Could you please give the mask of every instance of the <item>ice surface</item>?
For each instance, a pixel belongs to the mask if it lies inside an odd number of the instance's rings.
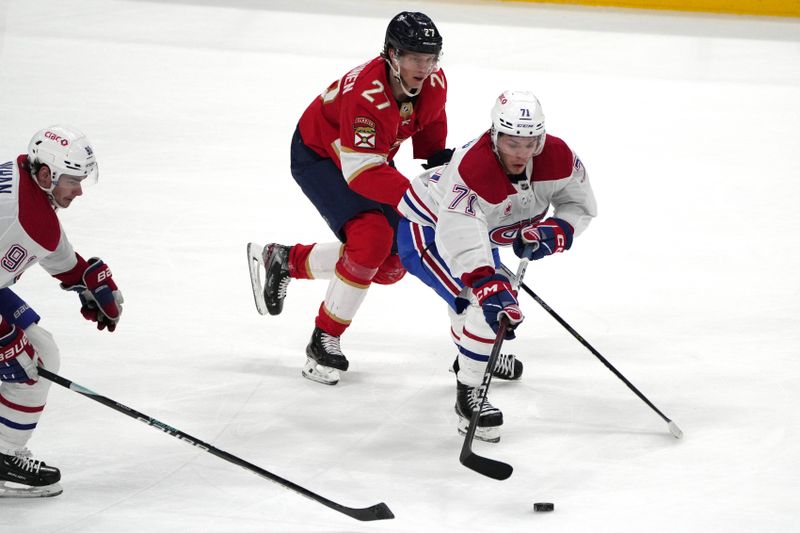
[[[37,456],[62,468],[64,495],[48,500],[0,502],[0,531],[11,533],[412,531],[797,532],[800,485],[800,284],[800,158],[800,24],[797,20],[485,3],[419,2],[98,1],[0,1],[0,154],[22,154],[32,133],[50,123],[65,122],[84,130],[94,142],[101,170],[100,182],[60,215],[73,243],[84,256],[101,255],[110,265],[127,301],[117,333],[98,333],[77,313],[77,301],[38,268],[27,273],[15,288],[38,312],[61,346],[64,376],[344,505],[362,507],[385,501],[398,518],[364,525],[56,385],[30,447]],[[335,78],[379,52],[388,18],[405,8],[425,11],[435,19],[445,39],[444,67],[449,84],[450,145],[462,144],[484,131],[493,99],[503,88],[533,89],[544,105],[549,132],[567,140],[587,164],[601,213],[568,253],[529,265],[526,282],[686,433],[677,441],[657,416],[525,294],[521,296],[527,319],[511,346],[527,366],[522,382],[493,382],[491,399],[505,414],[504,436],[498,445],[476,444],[476,452],[514,465],[513,477],[497,483],[459,465],[448,323],[444,306],[415,278],[372,290],[343,344],[352,368],[335,388],[301,379],[304,350],[325,283],[293,281],[282,316],[258,316],[250,294],[245,249],[247,241],[316,242],[333,237],[288,174],[288,143],[302,109]],[[409,176],[421,169],[403,147],[397,166]],[[534,501],[553,501],[556,513],[533,514]]]

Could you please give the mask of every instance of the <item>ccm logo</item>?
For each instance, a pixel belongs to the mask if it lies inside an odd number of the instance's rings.
[[[492,295],[499,292],[500,288],[498,284],[494,284],[483,288],[476,293],[476,297],[481,301],[482,301]]]
[[[70,142],[68,140],[52,132],[48,131],[47,131],[44,136],[49,139],[59,143],[63,146],[67,146]]]

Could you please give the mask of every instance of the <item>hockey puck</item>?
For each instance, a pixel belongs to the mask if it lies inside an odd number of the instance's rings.
[[[533,508],[534,512],[552,512],[554,509],[554,504],[547,502],[541,502],[537,503],[534,503]]]

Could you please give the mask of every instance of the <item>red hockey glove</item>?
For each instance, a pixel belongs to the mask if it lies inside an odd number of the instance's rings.
[[[505,336],[506,340],[515,338],[514,329],[525,319],[519,307],[515,293],[506,277],[499,274],[494,274],[480,279],[475,282],[472,290],[482,308],[486,321],[497,334],[500,319],[504,314],[507,318],[509,324]]]
[[[516,255],[521,258],[526,257],[532,260],[537,260],[549,255],[570,249],[573,241],[573,228],[569,223],[561,219],[552,217],[540,222],[522,227],[517,237],[513,243],[513,249]],[[532,244],[529,255],[525,253],[525,246]]]
[[[39,357],[23,330],[4,320],[0,319],[0,366],[0,381],[9,382],[34,384],[38,379],[37,367],[40,362]]]
[[[81,276],[81,282],[70,284],[62,283],[61,287],[65,290],[70,290],[78,293],[81,303],[81,313],[86,319],[97,323],[97,329],[102,330],[107,327],[110,332],[114,331],[121,315],[124,299],[112,277],[111,271],[101,259],[94,257],[87,262]],[[79,263],[83,260],[79,256]]]

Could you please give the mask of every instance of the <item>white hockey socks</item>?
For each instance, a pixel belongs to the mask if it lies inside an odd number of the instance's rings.
[[[307,258],[306,269],[309,275],[315,279],[332,279],[336,269],[336,265],[343,253],[344,245],[338,241],[330,243],[318,243],[314,245]]]

